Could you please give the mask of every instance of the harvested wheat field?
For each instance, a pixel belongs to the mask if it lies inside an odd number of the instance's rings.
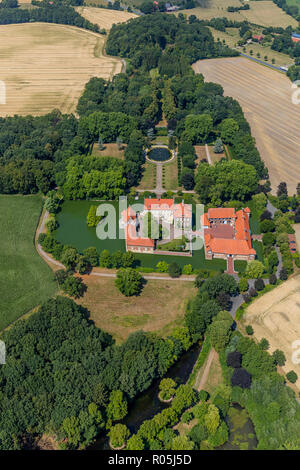
[[[124,11],[110,10],[101,8],[85,7],[77,7],[76,9],[81,15],[92,23],[97,24],[99,28],[109,30],[113,24],[122,23],[138,16],[134,14]]]
[[[0,25],[0,43],[1,79],[6,83],[6,104],[0,106],[0,116],[19,114],[24,115],[28,114],[41,115],[57,108],[66,113],[74,112],[79,98],[86,84],[91,77],[95,76],[110,79],[112,75],[121,71],[122,63],[119,59],[103,56],[104,37],[95,33],[70,26],[38,23],[30,24],[6,25]]]
[[[300,364],[294,364],[292,358],[293,353],[300,349],[300,275],[298,275],[253,302],[247,309],[243,319],[243,324],[251,324],[254,330],[254,334],[256,339],[266,338],[270,343],[270,347],[269,351],[272,352],[276,349],[282,350],[286,357],[286,364],[282,368],[285,374],[291,370],[295,371],[299,378],[296,385],[300,389]],[[297,347],[293,350],[292,343],[298,339],[299,343]],[[300,359],[299,352],[296,356]]]
[[[228,12],[227,10],[228,6],[238,7],[242,6],[240,0],[202,0],[203,6],[188,10],[181,10],[180,12],[189,16],[193,14],[194,15],[201,19],[208,19],[221,17],[225,17],[233,21],[242,21],[246,20],[257,25],[268,26],[280,26],[284,28],[290,25],[296,27],[298,23],[294,18],[288,15],[271,0],[252,1],[248,3],[251,9],[247,10],[241,10],[237,12]]]
[[[277,185],[283,180],[287,183],[290,194],[294,194],[299,180],[300,148],[299,122],[300,116],[300,105],[292,104],[292,93],[291,82],[284,74],[263,66],[245,58],[236,57],[231,58],[204,60],[196,62],[193,67],[196,72],[203,74],[206,80],[218,83],[223,86],[225,95],[230,96],[238,100],[251,127],[252,135],[255,137],[258,149],[268,169],[272,186],[272,193],[276,192]]]

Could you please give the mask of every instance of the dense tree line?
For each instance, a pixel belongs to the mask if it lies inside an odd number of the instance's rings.
[[[84,18],[70,6],[56,3],[52,5],[48,2],[43,4],[38,8],[30,9],[6,8],[0,8],[0,24],[10,24],[34,22],[43,22],[61,24],[71,25],[90,30],[95,32],[102,33],[97,25],[93,24]]]
[[[161,75],[165,75],[172,76],[177,73],[185,74],[186,64],[191,64],[197,60],[225,55],[237,55],[236,52],[222,47],[214,43],[213,37],[208,28],[205,27],[198,21],[187,23],[183,16],[179,17],[157,13],[132,20],[130,22],[119,25],[114,25],[111,30],[108,39],[106,47],[107,53],[113,55],[117,55],[130,58],[133,66],[137,68],[140,67],[147,71],[158,66]]]
[[[85,446],[92,442],[105,423],[109,428],[115,420],[122,419],[127,412],[126,400],[131,400],[150,385],[154,378],[162,376],[186,346],[184,338],[188,335],[184,329],[177,329],[172,337],[164,340],[152,334],[140,332],[134,333],[120,346],[116,346],[110,335],[96,328],[88,319],[88,312],[69,299],[58,297],[47,302],[40,307],[39,311],[28,319],[19,322],[3,335],[7,350],[7,363],[0,368],[1,403],[0,408],[0,448],[7,449],[21,448],[27,433],[42,433],[46,430],[57,434],[58,439],[67,438],[68,447]]]

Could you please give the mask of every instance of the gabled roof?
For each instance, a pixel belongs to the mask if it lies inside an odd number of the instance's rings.
[[[136,212],[130,207],[126,208],[128,209],[122,211],[121,213],[122,219],[123,217],[124,222],[128,222],[128,221],[130,218],[135,219],[136,217]]]
[[[174,200],[172,199],[164,199],[146,198],[144,202],[145,209],[150,210],[172,210],[174,207]]]
[[[175,204],[174,209],[174,217],[177,218],[179,217],[192,218],[192,208],[190,204],[185,204],[179,203],[181,204]]]
[[[216,219],[221,218],[219,219],[228,218],[234,218],[235,216],[235,209],[233,208],[212,208],[208,210],[208,218],[211,219]]]
[[[133,246],[150,247],[154,247],[155,243],[153,239],[143,237],[139,237],[136,231],[136,227],[132,225],[128,225],[126,228],[126,242],[127,246]]]

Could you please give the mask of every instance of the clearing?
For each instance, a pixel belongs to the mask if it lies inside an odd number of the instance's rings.
[[[105,157],[109,156],[110,157],[114,157],[120,159],[124,159],[124,150],[126,146],[126,144],[122,145],[122,149],[121,147],[120,149],[116,143],[106,143],[102,145],[104,146],[103,150],[99,150],[98,145],[96,142],[93,146],[92,151],[92,155],[95,156],[101,157]]]
[[[0,47],[0,55],[2,71],[1,78],[6,84],[6,104],[0,106],[0,117],[17,114],[22,115],[42,115],[51,111],[55,108],[59,109],[64,113],[70,113],[74,112],[79,98],[83,91],[85,85],[92,76],[101,77],[108,80],[116,73],[121,72],[122,64],[120,59],[103,56],[104,36],[71,26],[39,23],[30,24],[0,25],[1,40]]]
[[[56,284],[53,279],[52,271],[40,257],[35,249],[34,242],[35,233],[42,206],[42,198],[38,196],[0,195],[0,220],[1,232],[0,255],[1,262],[0,267],[0,331],[14,321],[56,293]]]
[[[265,337],[271,345],[269,351],[272,352],[276,349],[282,350],[286,357],[286,364],[282,368],[285,374],[291,370],[295,371],[299,378],[296,384],[300,389],[300,365],[293,363],[292,356],[294,352],[299,359],[299,344],[293,349],[293,342],[300,339],[300,325],[299,321],[300,313],[300,275],[297,275],[253,302],[246,310],[245,314],[242,319],[243,325],[250,324],[253,328],[255,337],[258,341]]]
[[[100,29],[110,30],[113,24],[123,23],[133,18],[137,18],[137,15],[123,11],[111,10],[102,8],[84,7],[77,7],[76,9],[81,15],[92,23],[98,25]]]
[[[223,86],[225,95],[230,96],[238,100],[251,127],[252,134],[256,140],[257,147],[268,169],[272,186],[272,191],[274,194],[280,181],[285,181],[291,194],[295,193],[296,187],[299,180],[299,161],[297,156],[300,152],[300,142],[299,127],[300,107],[292,103],[292,90],[290,80],[282,73],[275,71],[242,57],[215,59],[198,61],[192,66],[197,73],[202,73],[207,81],[219,83]]]
[[[242,6],[240,0],[203,0],[203,6],[188,10],[181,10],[180,13],[186,14],[189,16],[194,15],[202,19],[208,19],[220,17],[225,17],[233,21],[242,21],[246,20],[257,25],[268,26],[280,26],[284,28],[290,25],[296,27],[298,22],[292,17],[288,15],[271,0],[254,1],[246,2],[250,5],[250,10],[241,10],[237,12],[228,12],[226,7],[231,6],[238,7]]]
[[[113,335],[118,342],[125,340],[130,333],[142,329],[145,331],[150,331],[166,336],[173,330],[175,326],[182,326],[183,319],[187,302],[191,298],[196,294],[196,289],[191,282],[156,280],[149,280],[139,296],[127,297],[123,296],[116,287],[114,279],[97,278],[93,276],[81,276],[88,287],[87,291],[83,298],[79,299],[78,303],[89,309],[91,318],[99,328],[103,329]]]

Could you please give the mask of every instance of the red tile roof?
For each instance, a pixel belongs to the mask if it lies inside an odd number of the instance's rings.
[[[144,202],[145,209],[150,210],[173,210],[174,208],[174,200],[172,199],[164,199],[146,198]]]
[[[125,230],[126,230],[126,245],[131,246],[152,247],[154,247],[155,242],[152,239],[143,237],[139,237],[137,232],[136,229],[135,225],[128,225]]]
[[[236,212],[232,208],[233,214],[229,217],[236,217],[233,235],[233,238],[223,238],[215,236],[218,232],[214,232],[210,229],[205,229],[204,233],[205,245],[205,250],[214,253],[237,255],[255,255],[256,251],[252,248],[251,241],[249,221],[248,215],[250,212],[249,207]],[[226,218],[230,216],[221,215],[220,218]],[[217,211],[222,211],[222,209],[217,209]],[[214,215],[213,218],[219,218]],[[214,209],[210,209],[210,211],[214,211]]]
[[[174,207],[174,216],[175,218],[179,217],[192,218],[192,208],[190,204],[186,205],[186,204],[179,203],[181,204],[176,204]]]
[[[234,218],[235,216],[235,209],[233,208],[212,208],[208,210],[208,218],[211,219],[216,219],[221,218],[219,219],[228,218]]]
[[[121,215],[124,221],[124,222],[128,222],[128,221],[130,218],[135,219],[136,217],[136,212],[130,207],[126,208],[128,209],[122,211]]]

